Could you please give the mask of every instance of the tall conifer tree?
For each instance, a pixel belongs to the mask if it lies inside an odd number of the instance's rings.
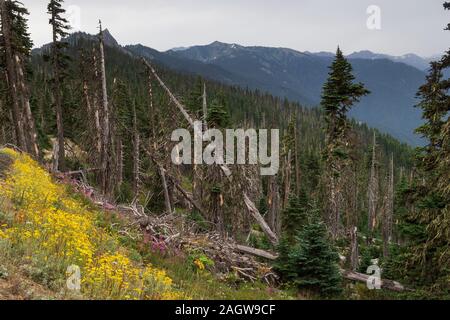
[[[350,125],[347,118],[347,114],[354,104],[359,102],[360,98],[370,93],[363,84],[354,82],[355,78],[352,73],[352,67],[338,47],[335,59],[331,65],[328,79],[324,86],[321,104],[325,112],[326,125],[326,149],[325,153],[326,167],[326,182],[328,190],[327,199],[328,222],[333,238],[337,238],[339,231],[343,201],[343,191],[344,187],[341,179],[346,166],[346,162],[348,162],[350,145],[348,133],[349,133]]]

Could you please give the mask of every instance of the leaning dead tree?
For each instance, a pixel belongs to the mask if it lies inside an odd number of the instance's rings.
[[[277,245],[279,241],[278,236],[272,231],[255,205],[249,198],[245,193],[244,196],[244,200],[249,212],[258,223],[261,227],[264,232],[268,237],[272,244]]]

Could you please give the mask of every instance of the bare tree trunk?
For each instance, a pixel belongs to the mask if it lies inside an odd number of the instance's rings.
[[[339,233],[340,215],[340,194],[338,191],[338,187],[336,181],[336,177],[333,176],[333,173],[329,173],[331,176],[329,182],[329,191],[330,189],[329,198],[329,218],[328,216],[329,221],[329,225],[331,233],[333,239],[337,239]]]
[[[117,165],[117,181],[119,187],[123,182],[123,171],[124,167],[123,150],[123,142],[121,137],[117,137],[116,141],[117,145],[117,161],[116,159]]]
[[[58,139],[56,139],[53,145],[52,156],[52,171],[54,172],[58,172],[59,168],[59,146]]]
[[[261,227],[264,232],[268,237],[272,244],[277,245],[279,241],[278,237],[272,230],[262,216],[254,204],[246,194],[244,194],[244,200],[248,210],[253,217],[258,223]]]
[[[271,229],[279,236],[281,232],[281,226],[280,203],[280,198],[278,182],[276,176],[269,176],[268,201],[268,222]]]
[[[295,150],[294,154],[295,160],[295,165],[296,185],[296,194],[298,198],[300,195],[300,188],[301,190],[300,181],[301,177],[300,176],[300,167],[298,149],[298,136],[297,127],[297,123],[296,121],[295,130],[295,134],[294,138]]]
[[[152,76],[151,72],[147,67],[148,79],[147,77],[148,85],[147,83],[148,87],[149,109],[149,114],[150,124],[149,122],[151,134],[150,141],[149,145],[152,146],[155,142],[156,135],[155,126],[155,112],[153,99],[153,95]]]
[[[65,145],[64,132],[63,119],[61,82],[61,71],[59,65],[58,49],[57,48],[58,38],[56,26],[53,22],[53,35],[52,54],[54,86],[53,95],[55,106],[56,114],[57,134],[59,158],[59,171],[63,172],[66,171],[65,152]],[[56,12],[52,12],[52,21],[55,21],[55,16]]]
[[[289,151],[286,160],[285,170],[284,177],[284,191],[283,208],[285,208],[288,206],[291,193],[291,176],[292,170],[291,165],[292,159],[291,161],[292,155],[292,153],[290,149]]]
[[[383,251],[384,257],[389,257],[389,245],[392,240],[392,235],[394,208],[394,162],[393,155],[391,155],[389,171],[388,180],[388,186],[386,198],[386,207],[384,211],[385,216],[383,223]]]
[[[206,84],[204,84],[203,87],[203,106],[202,104],[203,110],[203,120],[204,126],[203,124],[204,130],[205,131],[209,130],[208,129],[207,120],[208,115],[207,106],[207,97],[206,88]]]
[[[368,241],[370,242],[372,239],[373,233],[376,226],[377,220],[377,212],[379,192],[378,187],[379,189],[379,182],[377,168],[376,143],[377,145],[376,138],[376,133],[374,133],[373,143],[372,158],[372,162],[370,176],[368,191]]]
[[[151,72],[159,83],[160,85],[166,92],[169,96],[171,100],[183,115],[186,120],[192,128],[194,125],[194,120],[189,114],[186,110],[186,107],[179,102],[178,100],[158,75],[154,69],[150,64],[149,62],[144,59],[142,60],[144,64]]]
[[[88,82],[84,76],[83,74],[83,93],[84,101],[86,105],[86,111],[87,113],[86,118],[89,135],[88,139],[90,143],[90,148],[94,148],[92,146],[96,145],[97,141],[94,140],[97,135],[96,127],[94,121],[91,119],[95,119],[94,114],[93,106],[92,106],[89,94],[89,89]],[[84,57],[81,58],[84,59]]]
[[[13,144],[15,145],[19,145],[17,135],[16,130],[11,130],[12,140]],[[13,127],[14,129],[14,125],[13,114],[12,110],[9,110],[9,117],[12,129]]]
[[[93,99],[93,112],[94,122],[96,134],[96,147],[97,153],[101,158],[102,148],[102,128],[100,120],[100,112],[101,108],[99,103],[98,90],[94,90]],[[100,74],[97,57],[94,48],[93,51],[93,58],[94,78],[96,83],[99,78],[99,74]],[[100,164],[98,160],[97,165]],[[95,89],[99,89],[96,87],[95,85]]]
[[[30,102],[29,97],[29,91],[26,85],[26,81],[22,66],[23,62],[16,53],[15,60],[17,68],[17,72],[18,86],[21,98],[22,104],[22,109],[25,115],[24,128],[26,128],[27,135],[27,150],[35,159],[39,159],[39,150],[37,140],[37,134],[34,119],[31,110]]]
[[[5,0],[0,0],[0,9],[2,30],[5,55],[5,59],[7,75],[8,90],[11,98],[13,123],[17,140],[18,147],[25,150],[27,146],[25,137],[23,119],[19,101],[17,84],[15,63],[12,45],[11,21],[10,20],[9,14]]]
[[[133,107],[133,182],[132,180],[133,186],[133,191],[135,199],[138,195],[139,191],[139,177],[140,167],[139,163],[140,159],[139,153],[140,145],[140,140],[137,123],[137,119],[136,108],[134,104]]]
[[[163,186],[164,195],[166,208],[167,214],[172,214],[173,212],[172,206],[169,193],[168,186],[166,178],[165,169],[162,167],[159,168],[159,169],[162,182]]]
[[[355,271],[359,268],[359,257],[358,236],[358,231],[357,227],[353,227],[350,231],[350,238],[351,242],[350,253],[350,265],[352,270]]]
[[[102,90],[102,115],[103,119],[102,128],[102,144],[101,157],[102,179],[102,187],[105,194],[109,194],[109,178],[108,165],[109,155],[108,150],[110,146],[110,124],[109,117],[110,119],[109,110],[107,88],[106,74],[105,57],[104,51],[103,32],[102,28],[101,21],[99,21],[100,31],[99,41],[100,55],[100,67]]]

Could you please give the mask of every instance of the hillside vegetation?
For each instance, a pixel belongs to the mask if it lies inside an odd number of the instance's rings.
[[[120,46],[99,22],[99,35],[71,34],[62,0],[49,0],[48,8],[54,41],[34,51],[27,25],[28,12],[20,1],[0,0],[0,148],[0,295],[30,297],[17,283],[22,282],[43,297],[78,299],[282,299],[447,298],[449,293],[449,158],[450,138],[449,82],[444,73],[450,69],[449,52],[433,64],[424,85],[403,82],[412,67],[382,59],[371,61],[370,66],[361,59],[351,60],[338,48],[334,57],[321,60],[321,71],[328,69],[328,77],[321,80],[320,88],[303,94],[321,95],[320,108],[307,108],[294,101],[255,89],[231,86],[226,76],[202,78],[196,68],[204,67],[213,73],[220,71],[200,62],[173,57],[161,63],[157,52]],[[352,120],[351,115],[360,112],[363,102],[382,95],[390,103],[370,105],[373,116],[383,108],[399,104],[404,96],[392,97],[391,90],[405,88],[417,93],[424,124],[416,130],[428,144],[416,150],[389,135]],[[175,158],[193,158],[173,137],[181,128],[185,136],[202,131],[203,143],[187,144],[205,148],[203,155],[215,163],[178,163]],[[248,130],[249,139],[241,137],[241,145],[225,150],[234,163],[223,163],[220,139],[230,129]],[[260,170],[268,164],[246,152],[247,142],[271,154],[279,170],[266,177]],[[388,64],[396,74],[391,84],[372,85],[385,75],[380,66]],[[255,130],[272,128],[271,138],[279,138],[279,151],[275,141],[266,146]],[[414,114],[397,113],[394,123],[401,123]],[[235,163],[236,151],[244,151],[244,163]],[[79,278],[81,291],[73,290],[75,280]],[[188,64],[188,70],[176,71],[179,64]],[[324,77],[310,64],[314,77]],[[245,67],[252,67],[244,49]],[[281,64],[276,71],[280,73],[290,66]],[[423,73],[414,69],[416,82]],[[362,70],[366,73],[365,83],[360,82]],[[374,278],[376,291],[368,291]],[[214,50],[228,52],[221,44]],[[234,66],[244,73],[250,70]]]
[[[153,250],[151,243],[146,243],[139,228],[129,228],[131,221],[118,212],[100,209],[83,195],[75,192],[70,184],[56,183],[53,177],[28,156],[9,149],[0,149],[0,299],[123,299],[130,300],[155,299],[168,300],[181,299],[274,299],[289,298],[287,294],[263,285],[233,285],[222,282],[211,275],[200,260],[192,260],[181,252],[176,255],[165,255]],[[81,291],[77,293],[67,288],[67,281],[71,275],[66,272],[71,265],[79,266],[81,270]]]

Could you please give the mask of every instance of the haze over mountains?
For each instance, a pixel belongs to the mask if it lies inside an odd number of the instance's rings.
[[[297,101],[306,106],[314,107],[319,105],[323,85],[328,75],[328,68],[333,59],[333,53],[322,52],[318,53],[302,52],[284,48],[256,47],[246,47],[235,44],[215,42],[208,45],[176,49],[163,52],[141,45],[129,45],[122,48],[133,54],[145,57],[174,70],[189,73],[197,74],[209,79],[233,85],[266,91],[274,95]],[[373,53],[369,51],[362,51],[347,55],[354,68],[354,73],[358,81],[362,81],[372,93],[363,99],[351,112],[351,116],[358,120],[392,135],[404,142],[414,145],[423,143],[420,137],[414,134],[414,130],[421,124],[421,111],[413,106],[417,105],[416,92],[425,81],[426,71],[430,60],[411,54],[399,57]],[[107,45],[120,46],[112,35],[106,30]],[[85,34],[76,34],[71,37],[72,41],[81,36],[89,36]]]

